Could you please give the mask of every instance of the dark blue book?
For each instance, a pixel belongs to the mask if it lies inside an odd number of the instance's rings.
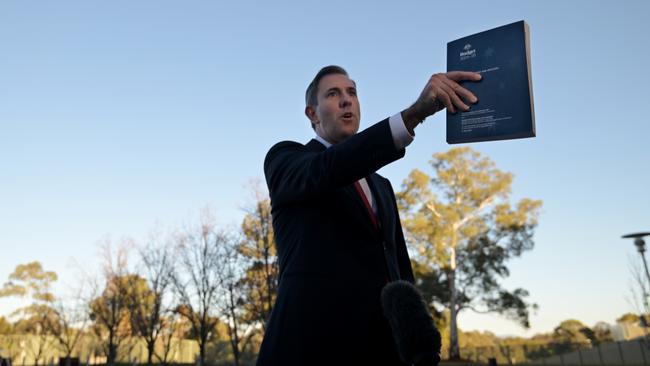
[[[482,73],[482,80],[478,82],[464,82],[460,84],[478,97],[478,104],[471,105],[470,111],[464,112],[457,109],[455,115],[447,111],[447,142],[450,144],[535,137],[535,123],[530,59],[529,28],[525,21],[517,22],[458,39],[447,44],[447,71],[470,71]]]

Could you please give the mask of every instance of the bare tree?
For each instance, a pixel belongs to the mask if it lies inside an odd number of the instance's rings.
[[[628,298],[628,302],[639,315],[640,324],[643,328],[644,332],[644,336],[643,343],[647,349],[650,349],[650,334],[648,331],[650,327],[650,308],[649,304],[650,290],[650,283],[642,265],[638,260],[633,260],[631,256],[627,258],[629,263],[628,267],[632,276],[632,282],[630,285],[630,298]]]
[[[205,365],[206,345],[212,336],[216,336],[216,326],[219,321],[217,303],[219,299],[222,274],[221,259],[228,238],[224,233],[217,230],[215,221],[207,210],[203,213],[198,227],[189,228],[177,238],[179,253],[177,257],[178,266],[172,277],[175,291],[180,303],[176,311],[188,320],[191,326],[191,333],[198,343],[199,347],[199,358],[200,366]]]
[[[130,300],[130,319],[133,330],[145,340],[147,351],[147,365],[151,366],[155,355],[155,346],[158,339],[164,331],[164,327],[170,324],[163,319],[164,313],[170,308],[166,301],[170,295],[172,274],[174,266],[172,248],[169,244],[161,240],[160,235],[152,234],[148,243],[143,247],[138,249],[143,267],[142,273],[150,288],[144,293],[136,295],[133,291],[134,298]]]
[[[46,351],[52,347],[54,340],[50,332],[49,324],[53,315],[53,310],[49,305],[39,304],[32,304],[29,311],[30,316],[19,320],[14,328],[19,332],[32,335],[26,339],[30,345],[26,349],[33,356],[35,366],[39,366],[40,362]]]
[[[179,348],[179,344],[185,337],[188,330],[187,328],[188,322],[177,312],[172,309],[168,309],[162,317],[163,326],[159,337],[162,346],[160,353],[154,353],[159,362],[164,366],[169,365],[170,361],[177,353]]]
[[[66,366],[70,366],[72,354],[77,346],[83,334],[89,319],[89,315],[87,309],[87,305],[81,297],[70,296],[72,301],[65,301],[58,299],[53,307],[53,316],[49,324],[51,334],[56,338],[59,348],[65,356]],[[84,290],[79,290],[80,294]]]
[[[634,260],[631,256],[627,258],[629,263],[628,267],[632,278],[632,282],[630,285],[630,293],[631,297],[627,300],[637,313],[642,314],[650,312],[650,307],[648,303],[650,295],[650,284],[642,266],[642,265],[638,260]]]
[[[92,282],[94,297],[90,302],[90,318],[94,323],[93,329],[97,336],[103,340],[103,346],[108,366],[113,366],[118,356],[118,351],[127,341],[131,334],[131,330],[129,322],[129,295],[133,280],[129,279],[128,262],[128,244],[125,243],[119,247],[116,253],[113,252],[110,242],[106,241],[101,247],[103,266],[101,280]],[[103,290],[99,290],[103,284]]]
[[[246,347],[251,339],[255,334],[254,329],[256,322],[247,321],[245,315],[245,308],[246,294],[244,286],[245,258],[238,249],[241,241],[233,237],[227,237],[226,241],[221,259],[221,286],[224,296],[221,296],[220,306],[221,312],[227,320],[225,323],[228,333],[230,346],[233,354],[235,366],[239,366],[241,356]]]

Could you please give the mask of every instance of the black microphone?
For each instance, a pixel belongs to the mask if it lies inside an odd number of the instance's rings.
[[[402,361],[410,365],[425,366],[437,366],[440,360],[441,336],[435,326],[420,292],[409,282],[400,280],[389,283],[382,289],[381,300],[384,314],[388,320]]]

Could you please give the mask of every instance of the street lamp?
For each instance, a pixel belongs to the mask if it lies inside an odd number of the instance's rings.
[[[622,238],[634,238],[634,244],[637,248],[637,250],[641,255],[645,270],[646,275],[648,280],[648,284],[650,284],[650,274],[644,253],[646,251],[645,246],[645,242],[643,239],[643,237],[650,235],[650,232],[639,232],[641,233],[636,233],[624,235],[623,234]],[[645,286],[642,286],[644,299],[644,303],[646,306],[646,311],[648,311],[648,295],[646,291]]]
[[[650,284],[650,275],[644,253],[645,251],[645,242],[642,238],[646,236],[650,235],[650,232],[642,232],[640,233],[636,233],[624,235],[623,234],[622,238],[634,238],[634,244],[637,248],[637,250],[640,254],[642,258],[647,278]]]

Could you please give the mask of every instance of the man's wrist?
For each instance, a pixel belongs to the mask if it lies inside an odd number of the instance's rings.
[[[401,112],[402,119],[408,131],[413,135],[414,135],[414,128],[424,120],[424,118],[419,117],[414,111],[412,107],[409,107]]]

